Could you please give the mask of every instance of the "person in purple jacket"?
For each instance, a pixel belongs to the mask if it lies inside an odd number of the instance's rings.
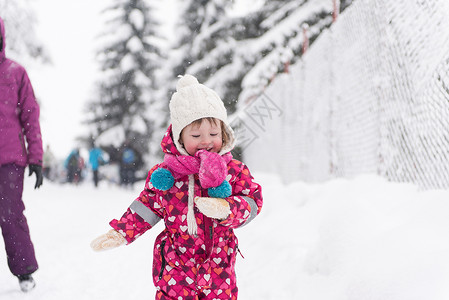
[[[39,107],[26,71],[23,67],[5,56],[5,29],[3,21],[0,17],[0,161],[0,225],[6,250],[8,265],[12,274],[18,277],[21,290],[27,292],[35,287],[35,283],[31,274],[38,269],[34,248],[30,236],[28,224],[23,212],[25,208],[22,197],[25,167],[28,165],[30,177],[34,172],[36,176],[35,188],[39,188],[43,182],[42,169],[42,160],[43,152],[41,134],[39,122]]]

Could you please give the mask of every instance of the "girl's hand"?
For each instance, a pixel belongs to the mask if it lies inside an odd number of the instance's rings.
[[[93,240],[90,245],[93,250],[96,251],[101,251],[110,249],[115,248],[125,243],[126,241],[125,239],[120,233],[113,229],[112,229],[107,233],[102,235]]]
[[[197,207],[202,213],[208,217],[222,220],[227,218],[231,212],[229,204],[226,200],[221,198],[199,197],[195,197],[194,201]]]

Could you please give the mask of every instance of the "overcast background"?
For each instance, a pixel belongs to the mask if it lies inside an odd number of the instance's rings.
[[[97,42],[98,36],[101,32],[104,20],[100,12],[110,4],[111,0],[87,0],[69,1],[47,0],[36,0],[29,3],[35,7],[37,18],[37,25],[36,32],[38,37],[46,47],[52,60],[51,64],[32,63],[26,66],[41,107],[41,123],[44,147],[49,143],[55,155],[64,159],[77,144],[75,140],[76,136],[80,135],[88,128],[82,126],[84,106],[92,93],[94,83],[98,72],[99,64],[95,59],[95,55],[99,46]],[[159,7],[160,13],[157,17],[164,16],[166,24],[164,35],[169,39],[172,32],[172,23],[176,18],[176,12],[173,8],[174,0],[164,0]]]

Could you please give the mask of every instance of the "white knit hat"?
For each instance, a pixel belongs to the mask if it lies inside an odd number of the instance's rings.
[[[226,130],[230,138],[230,142],[222,147],[220,154],[223,154],[232,150],[235,144],[234,132],[227,122],[227,114],[226,109],[222,101],[216,92],[200,83],[194,76],[186,74],[179,79],[176,88],[177,91],[173,94],[169,105],[171,117],[173,138],[175,144],[178,150],[181,154],[188,155],[185,149],[179,142],[180,134],[183,129],[194,121],[202,118],[211,117],[218,119],[224,122]]]

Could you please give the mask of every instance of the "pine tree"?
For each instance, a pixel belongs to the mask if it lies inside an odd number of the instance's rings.
[[[265,0],[263,5],[242,16],[232,17],[228,15],[215,18],[215,22],[199,27],[200,31],[190,35],[191,39],[191,46],[184,48],[189,54],[185,72],[194,74],[203,82],[218,92],[222,97],[230,113],[234,112],[238,101],[260,93],[276,73],[283,72],[286,63],[292,63],[302,55],[303,35],[303,24],[307,24],[309,28],[309,43],[312,43],[319,34],[332,23],[332,10],[333,6],[331,0]],[[222,6],[221,12],[226,11],[227,6]],[[345,1],[344,9],[350,1]]]
[[[229,18],[214,29],[211,38],[219,37],[220,41],[216,41],[216,47],[204,51],[205,55],[189,67],[188,71],[197,74],[214,74],[207,77],[210,84],[223,98],[230,113],[235,111],[237,102],[241,96],[247,81],[250,88],[258,87],[257,92],[261,91],[275,73],[283,71],[285,61],[301,56],[302,39],[297,38],[302,35],[302,23],[309,23],[309,27],[318,24],[319,28],[313,32],[319,32],[331,23],[331,16],[322,4],[318,4],[313,8],[309,7],[318,1],[294,0],[268,0],[257,9],[239,17]],[[308,16],[301,13],[301,9],[307,7]],[[328,0],[329,4],[327,7],[332,7],[332,2]]]
[[[232,5],[232,1],[220,0],[191,0],[183,3],[184,5],[182,16],[178,24],[181,33],[179,39],[175,42],[175,46],[177,57],[177,61],[173,68],[174,81],[176,81],[176,76],[185,74],[190,65],[195,62],[200,61],[210,50],[214,49],[220,40],[217,36],[209,35],[211,29],[217,24],[226,19],[225,9]],[[201,82],[207,79],[211,74],[206,71],[201,74],[195,74]],[[175,85],[172,80],[173,87]]]
[[[0,1],[0,15],[5,23],[7,39],[6,43],[7,51],[7,56],[25,65],[29,61],[39,60],[45,63],[49,62],[50,59],[46,49],[41,42],[36,36],[34,28],[38,21],[32,6],[29,5],[28,0],[22,0],[8,1]]]
[[[159,25],[151,15],[152,8],[143,0],[115,0],[113,5],[104,11],[111,16],[108,23],[109,29],[108,34],[102,37],[109,39],[98,56],[99,60],[102,66],[102,78],[97,84],[97,95],[95,99],[91,100],[87,107],[89,114],[88,122],[91,126],[95,136],[111,135],[111,131],[116,133],[111,143],[120,144],[127,140],[132,146],[143,154],[149,153],[148,147],[154,123],[148,112],[155,101],[154,91],[157,86],[155,74],[159,66],[162,54],[158,46],[156,31]]]

